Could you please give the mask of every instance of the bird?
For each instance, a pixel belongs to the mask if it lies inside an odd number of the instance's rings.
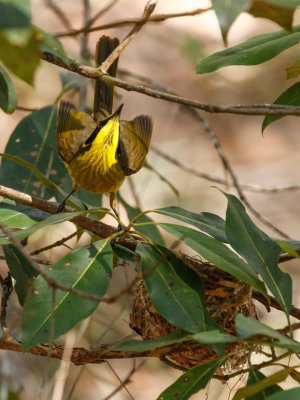
[[[119,220],[119,216],[116,207],[116,194],[126,177],[139,171],[142,167],[149,149],[153,126],[151,117],[147,115],[141,115],[128,122],[120,119],[123,103],[113,112],[113,102],[114,86],[110,83],[97,79],[95,84],[94,101],[94,111],[93,116],[83,111],[79,111],[69,102],[62,100],[58,108],[56,136],[59,156],[65,165],[73,183],[71,191],[60,204],[57,210],[58,214],[64,210],[67,199],[80,188],[93,193],[108,193],[110,197],[110,206]],[[114,38],[104,35],[97,41],[95,56],[96,66],[100,65],[112,52],[119,44],[118,38]],[[106,72],[115,78],[118,65],[118,58]]]

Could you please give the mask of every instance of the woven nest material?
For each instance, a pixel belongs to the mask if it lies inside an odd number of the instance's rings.
[[[208,263],[203,262],[198,258],[194,258],[183,255],[179,255],[184,264],[195,271],[198,275],[204,287],[208,311],[212,318],[217,322],[224,332],[234,335],[236,334],[234,321],[238,313],[247,316],[256,316],[256,310],[252,298],[251,287]],[[130,326],[145,339],[151,339],[164,336],[176,330],[176,327],[164,319],[156,310],[152,304],[142,281],[138,284],[133,306],[130,317]],[[203,364],[218,357],[212,349],[201,346],[196,340],[172,346],[172,349],[166,358],[170,362],[184,369],[189,369],[195,366]],[[227,357],[226,365],[217,371],[220,374],[241,368],[247,360],[248,354],[246,345],[241,343],[230,343],[225,346],[225,353],[235,353]]]

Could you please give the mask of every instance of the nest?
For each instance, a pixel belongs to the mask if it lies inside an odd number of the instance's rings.
[[[232,335],[236,335],[235,325],[234,321],[238,313],[247,316],[256,316],[256,310],[252,298],[252,292],[250,286],[240,281],[210,264],[202,261],[198,258],[189,257],[185,255],[179,255],[180,259],[184,262],[184,264],[196,272],[204,286],[207,308],[210,315],[218,324],[223,331]],[[164,336],[176,330],[177,328],[164,319],[156,310],[152,304],[141,279],[138,285],[130,318],[130,326],[144,339],[152,339]],[[217,354],[210,348],[202,346],[199,342],[193,341],[173,345],[168,355],[162,359],[184,370],[203,364],[216,358]],[[246,362],[248,356],[247,345],[240,343],[231,343],[225,345],[225,354],[234,353],[234,355],[229,355],[225,365],[220,368],[217,372],[220,374],[241,368]]]

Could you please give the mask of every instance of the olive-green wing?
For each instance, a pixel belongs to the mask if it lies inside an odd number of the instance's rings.
[[[72,159],[79,149],[81,144],[87,139],[96,126],[95,122],[91,116],[83,112],[78,112],[70,102],[61,101],[58,112],[57,125],[57,142],[59,155],[64,162],[68,164]]]
[[[119,164],[125,175],[130,175],[137,172],[143,165],[146,156],[149,150],[150,141],[152,133],[152,121],[150,117],[142,115],[137,117],[131,121],[120,121],[120,130],[119,143],[117,151],[117,159]]]

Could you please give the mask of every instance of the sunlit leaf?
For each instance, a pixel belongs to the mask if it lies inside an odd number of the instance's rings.
[[[247,386],[243,388],[238,389],[233,398],[233,400],[241,400],[253,395],[255,396],[261,392],[265,389],[285,380],[290,374],[292,372],[293,368],[289,367],[285,367],[285,368],[257,382]],[[259,397],[255,397],[256,400]]]
[[[277,331],[257,320],[251,317],[246,317],[242,315],[238,315],[236,318],[236,329],[238,334],[241,339],[249,338],[255,336],[264,336],[272,339],[269,345],[270,345],[290,350],[296,352],[300,352],[300,344],[287,336],[282,335]]]
[[[170,386],[162,393],[158,396],[157,400],[175,400],[173,399],[187,400],[194,394],[205,387],[210,380],[213,376],[217,368],[221,365],[224,359],[220,358],[209,362],[203,365],[198,366],[191,369],[186,372],[182,375]]]
[[[300,104],[300,82],[297,82],[282,93],[280,95],[274,102],[273,104],[287,105],[292,106],[299,106]],[[267,126],[268,126],[275,121],[276,121],[284,117],[283,115],[268,115],[264,118],[262,126],[262,131],[264,131]]]
[[[212,0],[212,5],[218,19],[219,24],[224,42],[227,43],[227,36],[229,29],[238,16],[244,11],[248,10],[251,4],[251,0],[232,0],[228,1],[220,0]]]
[[[0,108],[5,112],[9,114],[12,113],[15,109],[17,104],[17,100],[15,91],[13,83],[9,75],[1,65],[0,66]]]
[[[150,245],[146,245],[138,244],[137,251],[141,258],[141,270],[143,275],[146,288],[153,305],[162,316],[171,323],[182,329],[194,333],[205,330],[205,321],[202,301],[198,293],[183,280],[177,274],[173,266],[174,263],[181,264],[182,269],[186,268],[184,264],[174,255],[166,249],[162,250],[161,246],[157,247]]]
[[[264,282],[276,299],[282,308],[284,312],[288,315],[291,308],[292,298],[292,281],[290,275],[281,271],[278,265],[279,256],[281,251],[277,243],[270,238],[255,225],[248,216],[242,203],[234,195],[225,194],[228,200],[228,205],[226,215],[226,233],[230,244],[248,263],[262,278]]]
[[[96,300],[91,300],[57,289],[54,294],[52,289],[45,280],[40,275],[34,282],[32,289],[32,293],[23,310],[23,323],[22,342],[23,350],[26,351],[32,347],[42,342],[48,342],[53,340],[70,330],[73,326],[87,317],[94,311],[98,304]],[[51,269],[45,269],[49,277],[70,288],[80,290],[88,294],[102,296],[106,293],[110,280],[112,268],[112,253],[109,245],[105,245],[106,241],[100,241],[88,248],[80,248],[70,252],[61,260],[52,266]]]
[[[211,55],[201,60],[197,65],[197,73],[206,73],[211,72],[223,67],[233,65],[256,65],[272,59],[283,51],[297,44],[300,39],[300,26],[298,25],[291,31],[281,30],[281,31],[264,34],[254,37],[244,42],[224,50]]]
[[[14,210],[2,208],[0,208],[0,223],[5,226],[7,226],[13,228],[23,229],[28,228],[36,224],[36,221],[33,220],[27,216],[27,215]]]
[[[201,256],[220,269],[255,288],[266,295],[266,290],[264,284],[259,279],[257,275],[237,254],[233,252],[225,245],[217,240],[206,235],[198,231],[178,225],[161,223],[160,226],[167,231],[189,246]]]
[[[287,79],[291,79],[296,78],[300,75],[300,60],[297,60],[286,69],[287,75]]]
[[[245,400],[264,400],[270,395],[279,391],[282,391],[282,389],[279,385],[275,384],[269,386],[252,395],[245,397]],[[247,386],[250,386],[263,380],[267,377],[259,371],[255,369],[250,365],[250,369],[248,377]]]

